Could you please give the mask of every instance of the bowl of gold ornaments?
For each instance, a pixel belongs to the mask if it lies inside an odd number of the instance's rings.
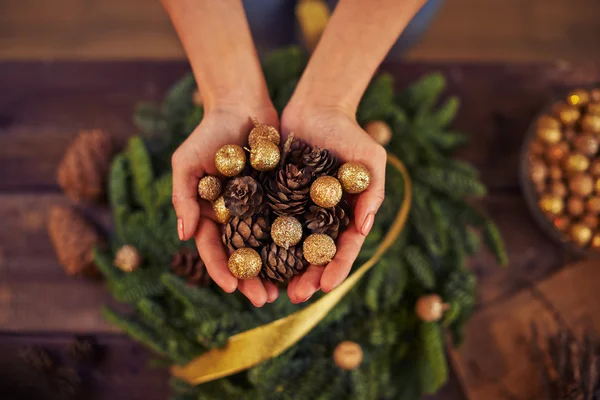
[[[532,123],[523,148],[521,163],[521,182],[525,197],[536,218],[549,234],[571,249],[587,255],[600,255],[600,86],[574,89],[561,98],[554,101],[541,112]]]
[[[336,242],[339,236],[350,224],[350,205],[354,196],[366,190],[370,182],[370,173],[362,163],[351,161],[342,164],[330,150],[314,146],[297,139],[291,134],[284,142],[276,128],[253,120],[255,126],[249,131],[247,145],[229,144],[222,146],[215,155],[215,165],[220,175],[203,177],[198,184],[199,197],[212,203],[217,221],[222,224],[222,240],[229,253],[228,266],[233,275],[240,279],[249,279],[259,276],[263,279],[279,283],[286,283],[295,276],[302,274],[309,265],[327,265],[334,257],[337,251]]]

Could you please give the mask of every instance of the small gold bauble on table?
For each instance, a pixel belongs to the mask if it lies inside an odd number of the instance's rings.
[[[573,106],[579,107],[584,106],[589,102],[590,98],[589,94],[586,90],[578,88],[572,91],[567,95],[567,103]]]
[[[329,176],[321,176],[313,182],[310,188],[310,196],[313,202],[317,205],[324,208],[330,208],[336,206],[340,201],[342,197],[342,186],[336,178]]]
[[[280,216],[273,221],[271,228],[271,236],[275,244],[286,249],[297,244],[301,241],[303,232],[301,223],[295,218],[291,216]]]
[[[261,140],[266,140],[271,142],[277,146],[281,145],[280,144],[281,138],[280,134],[276,128],[272,126],[265,124],[261,123],[255,118],[252,119],[254,126],[250,132],[248,138],[248,143],[251,149]]]
[[[334,257],[337,251],[337,249],[334,240],[326,234],[312,234],[306,238],[303,244],[303,254],[306,261],[313,265],[319,265],[323,266],[328,264]]]
[[[553,128],[541,127],[543,128],[538,128],[537,133],[537,137],[544,143],[548,145],[557,144],[562,138],[562,131],[558,128]]]
[[[568,191],[566,185],[561,181],[556,181],[551,183],[550,191],[553,195],[558,197],[563,198],[568,195]]]
[[[198,193],[201,198],[210,202],[214,201],[221,195],[222,189],[221,181],[217,177],[211,176],[206,176],[199,180],[198,187]]]
[[[216,219],[219,223],[224,224],[228,223],[231,218],[231,212],[226,208],[224,198],[223,196],[219,196],[212,204]]]
[[[575,124],[579,119],[581,114],[578,108],[574,106],[564,103],[558,103],[553,106],[553,112],[560,120],[565,126],[571,126]]]
[[[572,172],[582,172],[586,171],[589,167],[590,163],[588,158],[584,155],[580,153],[574,153],[569,155],[568,155],[565,161],[565,167],[567,171]]]
[[[138,251],[134,246],[130,245],[123,245],[117,252],[115,257],[114,264],[117,267],[121,270],[129,273],[135,271],[140,266],[141,262],[141,257]]]
[[[570,237],[573,242],[578,246],[583,247],[588,244],[592,237],[592,230],[587,226],[581,223],[577,223],[572,225],[570,231]]]
[[[531,163],[530,172],[532,181],[536,183],[544,182],[547,177],[548,169],[546,165],[542,160],[536,160]]]
[[[344,370],[353,370],[359,367],[363,360],[363,352],[361,346],[355,342],[349,341],[345,341],[338,344],[335,349],[333,354],[334,362],[338,367]]]
[[[379,145],[385,146],[389,143],[392,137],[392,131],[390,127],[386,122],[377,120],[379,121],[372,121],[366,124],[365,128],[364,128],[368,135],[376,141]]]
[[[541,115],[538,119],[536,123],[538,129],[541,128],[561,129],[561,123],[556,117],[549,115]]]
[[[221,147],[217,152],[215,158],[215,164],[218,171],[222,174],[228,177],[236,176],[242,172],[246,164],[246,155],[242,147],[234,144],[229,144]]]
[[[574,146],[579,152],[588,157],[594,157],[598,152],[599,146],[599,142],[597,137],[591,134],[582,134],[576,138],[573,142]]]
[[[600,115],[596,114],[586,114],[581,120],[581,128],[584,132],[595,133],[600,133]]]
[[[430,294],[419,297],[416,303],[415,308],[415,312],[420,319],[425,322],[431,322],[438,321],[442,318],[443,314],[449,307],[449,305],[443,302],[443,300],[439,295],[435,294]]]
[[[249,248],[240,248],[233,252],[229,258],[228,267],[231,272],[236,278],[244,280],[253,278],[259,275],[262,265],[262,259],[256,250]]]
[[[577,197],[571,197],[567,199],[567,210],[570,215],[574,217],[578,217],[582,215],[584,213],[585,207],[584,202],[581,198]]]
[[[549,194],[545,194],[540,198],[539,203],[540,208],[546,213],[554,216],[559,214],[563,212],[564,206],[564,200],[560,197]]]
[[[356,162],[347,162],[340,167],[337,175],[344,191],[351,194],[357,194],[362,192],[367,189],[370,183],[370,172],[362,163]]]
[[[257,140],[250,151],[250,163],[253,168],[258,171],[270,171],[276,168],[280,160],[280,151],[278,145],[268,140]]]
[[[584,198],[591,194],[594,188],[594,183],[592,178],[588,175],[583,173],[579,173],[572,176],[569,180],[569,190],[574,194],[583,198]]]

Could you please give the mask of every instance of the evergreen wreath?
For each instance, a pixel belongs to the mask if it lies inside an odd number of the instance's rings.
[[[431,74],[415,82],[400,94],[394,94],[392,77],[384,74],[376,77],[365,92],[357,112],[357,121],[363,126],[370,121],[383,120],[392,128],[393,136],[387,148],[404,162],[413,180],[412,208],[405,228],[395,244],[365,277],[318,326],[295,346],[279,356],[241,373],[194,387],[176,379],[172,380],[173,400],[228,399],[414,399],[438,390],[447,379],[448,372],[444,346],[445,331],[449,330],[455,346],[463,340],[463,329],[475,305],[476,278],[466,267],[466,259],[479,251],[481,236],[500,264],[508,263],[498,229],[485,215],[465,200],[485,195],[486,189],[479,179],[477,170],[468,163],[450,158],[453,151],[466,142],[465,136],[448,130],[459,106],[458,98],[451,97],[438,106],[446,82],[440,74]],[[180,243],[175,228],[176,216],[171,203],[170,155],[203,118],[203,109],[193,101],[196,83],[189,73],[172,87],[161,104],[141,104],[135,112],[135,123],[143,135],[131,138],[127,148],[113,160],[109,181],[109,196],[114,219],[112,252],[95,251],[95,262],[106,278],[108,288],[118,301],[129,305],[129,314],[105,309],[105,317],[128,334],[154,351],[165,365],[184,365],[208,349],[225,345],[230,336],[285,316],[299,309],[284,296],[262,308],[256,308],[239,293],[227,294],[214,285],[189,284],[170,267],[172,258],[184,248],[194,249],[194,242]],[[263,71],[275,106],[280,113],[289,99],[307,62],[307,54],[295,47],[275,51],[263,60]],[[387,230],[402,201],[404,187],[401,174],[388,167],[386,182],[386,198],[356,263],[360,264],[368,259]],[[333,361],[334,348],[342,341],[358,342],[364,353],[362,365],[350,371],[340,369]],[[439,321],[425,322],[414,313],[417,299],[430,294],[438,294],[450,307]],[[141,261],[140,267],[127,274],[113,265],[116,251],[126,244],[138,250]],[[318,300],[323,294],[316,294],[308,303]]]

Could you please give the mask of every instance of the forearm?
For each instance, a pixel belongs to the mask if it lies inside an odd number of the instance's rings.
[[[204,104],[207,109],[225,104],[248,104],[254,107],[268,106],[270,102],[258,57],[254,45],[241,1],[237,0],[161,0],[170,17],[187,54],[200,90]]]
[[[354,113],[362,96],[372,76],[388,52],[408,23],[426,0],[340,0],[302,77],[292,101],[301,102],[309,101],[317,106],[330,106],[341,107],[349,113]]]

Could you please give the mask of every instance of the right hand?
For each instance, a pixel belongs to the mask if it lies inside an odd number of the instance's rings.
[[[173,182],[172,201],[178,218],[177,227],[180,240],[189,240],[193,235],[199,252],[209,274],[215,283],[228,293],[234,292],[238,288],[255,306],[260,307],[267,302],[274,302],[278,295],[277,286],[269,282],[262,282],[258,277],[248,280],[239,280],[232,275],[228,268],[228,257],[221,240],[221,230],[219,224],[215,221],[212,207],[207,201],[198,202],[197,186],[200,179],[206,175],[220,176],[215,166],[215,154],[220,147],[227,144],[245,145],[248,133],[253,126],[251,119],[253,117],[264,123],[279,127],[277,112],[271,104],[259,107],[247,107],[237,104],[228,104],[224,106],[212,107],[207,111],[201,123],[175,152],[172,158]]]

